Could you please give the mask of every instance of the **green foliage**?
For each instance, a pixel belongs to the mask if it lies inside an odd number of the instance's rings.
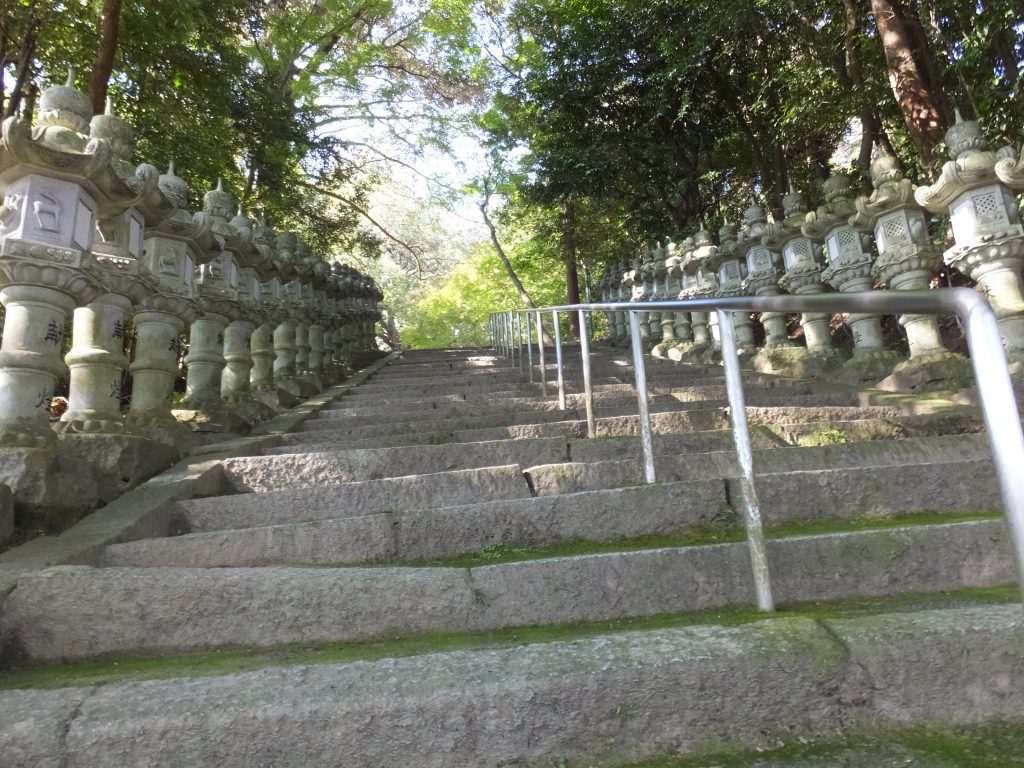
[[[847,435],[844,430],[836,428],[827,428],[809,434],[799,438],[797,442],[799,446],[806,447],[815,447],[819,446],[843,443],[847,442]]]
[[[880,138],[898,153],[911,176],[924,180],[926,159],[919,155],[905,122],[906,105],[896,102],[890,85],[890,74],[870,3],[833,3],[831,0],[798,0],[789,4],[769,0],[662,0],[641,3],[512,0],[503,13],[492,14],[500,66],[495,67],[493,105],[478,119],[496,153],[518,157],[518,166],[508,175],[528,206],[539,209],[570,200],[597,213],[579,230],[605,232],[624,250],[637,250],[652,239],[694,231],[701,220],[714,231],[725,220],[736,222],[752,194],[765,200],[776,215],[790,183],[808,194],[811,205],[835,155],[840,170],[853,171],[864,179],[871,139]],[[1017,143],[1024,132],[1024,111],[1020,109],[1021,72],[1024,70],[1024,6],[1003,0],[967,6],[947,0],[904,0],[896,3],[914,33],[918,64],[932,76],[940,98],[978,114],[991,135]],[[883,129],[883,138],[871,134],[862,148],[854,119]],[[605,221],[617,221],[617,233],[602,226]]]
[[[489,341],[488,333],[489,313],[519,306],[519,299],[499,259],[488,244],[478,244],[469,259],[455,268],[447,279],[437,289],[429,289],[408,311],[399,330],[404,346],[412,348],[438,348],[486,345]],[[526,244],[520,249],[513,248],[510,257],[524,285],[539,307],[564,302],[565,279],[559,271],[552,271],[538,261]]]
[[[108,87],[118,113],[137,128],[137,159],[163,167],[172,159],[192,188],[194,208],[220,176],[251,213],[263,213],[280,229],[296,229],[317,253],[377,255],[387,237],[387,222],[371,222],[366,213],[370,189],[401,159],[388,154],[384,141],[366,139],[374,127],[386,126],[393,142],[413,154],[427,144],[443,147],[458,122],[451,116],[456,107],[480,96],[475,74],[481,53],[474,40],[470,0],[371,0],[359,3],[343,0],[122,0],[113,76]],[[4,103],[32,107],[32,81],[42,87],[64,79],[68,65],[78,69],[78,87],[85,87],[99,47],[99,17],[103,2],[24,0],[0,9],[0,58]],[[23,85],[8,76],[25,59],[29,75]]]

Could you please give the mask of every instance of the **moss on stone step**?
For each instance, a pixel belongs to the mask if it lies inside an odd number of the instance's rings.
[[[652,534],[622,539],[606,540],[575,539],[537,547],[521,547],[511,543],[498,543],[484,547],[480,551],[444,557],[370,563],[366,567],[394,566],[471,568],[504,563],[573,556],[745,542],[745,531],[729,508],[723,508],[716,522],[697,525],[678,532]],[[891,517],[864,516],[848,519],[822,519],[793,521],[766,528],[766,535],[769,539],[882,529],[916,525],[939,525],[997,518],[1003,513],[996,511],[983,511],[975,513],[960,514],[926,511]],[[290,567],[334,568],[352,566],[345,563],[313,564],[294,563]]]
[[[375,641],[271,648],[226,648],[202,653],[152,657],[127,657],[58,664],[38,664],[0,673],[0,689],[50,689],[118,684],[131,681],[214,676],[257,670],[265,667],[369,661],[451,651],[502,648],[570,640],[615,633],[701,625],[733,626],[765,620],[768,616],[750,607],[571,624],[521,627],[482,632],[425,633],[414,637],[385,637]],[[805,603],[795,606],[780,605],[771,618],[802,617],[821,620],[986,605],[1002,605],[1020,601],[1020,593],[1014,584],[1001,587],[883,598]]]
[[[777,749],[727,751],[699,758],[661,758],[630,764],[627,768],[894,768],[899,765],[917,768],[1012,768],[1024,765],[1024,723],[987,723],[973,726],[958,725],[917,727],[854,732],[844,737],[826,736],[819,740],[780,745]]]

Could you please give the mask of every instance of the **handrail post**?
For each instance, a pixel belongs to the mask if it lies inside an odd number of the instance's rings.
[[[999,328],[995,314],[985,299],[978,301],[972,298],[972,306],[966,307],[961,303],[960,315],[963,321],[978,391],[979,401],[988,434],[1005,514],[1009,526],[1015,557],[1021,594],[1024,599],[1024,483],[1020,479],[1020,472],[1024,464],[1024,437],[1019,429],[1020,419]]]
[[[540,379],[543,398],[547,396],[546,365],[543,338],[543,330],[541,313],[538,310],[535,314],[537,329],[538,360],[540,368]]]
[[[516,312],[516,320],[518,329],[519,351],[519,364],[518,366],[521,373],[524,372],[526,361],[524,353],[524,348],[528,350],[529,346],[528,341],[524,346],[523,341],[523,320],[521,312]],[[527,329],[529,328],[529,324],[527,321]]]
[[[584,387],[584,396],[587,426],[587,437],[591,439],[596,438],[596,422],[594,413],[591,368],[589,339],[586,333],[581,333],[580,343],[581,351],[581,359]],[[584,309],[578,309],[578,316],[582,328],[586,318]]]
[[[533,346],[532,325],[528,316],[527,315],[526,329],[527,339],[527,343],[526,347],[528,356],[529,380],[530,384],[534,382],[533,351]]]
[[[510,310],[508,314],[509,331],[509,335],[511,343],[510,350],[510,361],[511,367],[516,367],[516,356],[517,348],[520,342],[517,340],[515,316],[514,312]],[[520,354],[521,357],[521,350],[519,350]]]
[[[512,337],[515,348],[515,352],[512,358],[512,367],[518,366],[520,371],[522,371],[522,323],[519,318],[519,314],[515,312],[512,315]],[[517,364],[515,355],[519,355],[519,362]]]
[[[645,482],[651,484],[656,482],[653,445],[648,399],[646,374],[640,332],[639,318],[637,312],[630,310],[629,314],[630,330],[631,334],[635,383],[637,394],[641,439],[644,464]]]
[[[559,406],[560,410],[566,410],[566,400],[563,370],[563,354],[558,314],[558,310],[552,310],[552,315],[556,357],[557,379],[558,388]]]
[[[751,444],[749,435],[732,312],[718,309],[716,313],[720,330],[722,356],[734,442],[741,474],[740,479],[741,486],[740,501],[746,532],[758,608],[764,612],[774,612],[774,606],[766,545],[758,499],[754,482]]]

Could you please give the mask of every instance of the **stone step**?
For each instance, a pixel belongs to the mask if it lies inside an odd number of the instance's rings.
[[[454,404],[419,409],[407,408],[385,408],[371,414],[362,409],[349,409],[334,411],[323,410],[315,417],[304,422],[303,431],[311,431],[332,430],[417,423],[427,420],[440,422],[447,419],[498,418],[520,419],[530,417],[543,421],[564,416],[565,411],[560,411],[557,402],[517,401],[503,401],[500,405],[489,408],[471,407],[467,408]]]
[[[483,408],[470,404],[416,410],[408,408],[391,408],[377,413],[343,417],[327,414],[304,422],[303,431],[307,433],[342,430],[351,434],[354,438],[388,433],[373,430],[393,427],[395,435],[404,429],[409,432],[433,430],[442,422],[458,423],[461,428],[496,426],[512,423],[539,423],[545,421],[585,418],[585,412],[581,406],[559,410],[557,402],[523,403],[502,400],[500,404]],[[638,410],[634,397],[604,401],[600,406],[600,416],[634,415]],[[665,396],[651,399],[650,410],[656,413],[669,412],[696,411]]]
[[[489,546],[528,547],[548,546],[565,541],[602,541],[685,532],[711,523],[738,522],[728,508],[724,484],[720,480],[627,488],[556,496],[506,499],[421,511],[380,513],[286,525],[212,531],[121,543],[107,547],[99,563],[104,566],[234,567],[299,564],[363,564],[435,558],[478,552]]]
[[[320,411],[321,417],[349,417],[388,412],[397,403],[410,410],[433,410],[443,408],[474,408],[484,410],[498,403],[504,408],[520,407],[524,410],[544,410],[557,407],[557,392],[550,392],[547,398],[533,397],[524,397],[508,392],[497,392],[484,397],[465,397],[461,395],[450,395],[402,400],[387,400],[385,406],[381,398],[371,398],[363,402],[341,399]],[[605,386],[594,390],[593,397],[594,402],[608,401],[637,402],[634,389]],[[566,392],[566,403],[577,406],[584,404],[584,396],[576,392]]]
[[[510,439],[559,436],[582,437],[587,433],[584,415],[578,407],[562,412],[543,412],[545,416],[522,423],[504,424],[496,417],[453,419],[447,423],[431,419],[432,431],[406,432],[405,425],[386,424],[377,430],[316,430],[283,436],[278,447],[267,449],[268,453],[289,453],[302,446],[304,450],[338,450]],[[805,439],[812,443],[838,439],[850,441],[977,432],[983,425],[975,416],[906,415],[900,406],[882,406],[857,409],[795,406],[770,409],[750,408],[747,415],[752,425],[763,424],[778,436],[777,442],[797,443]],[[600,417],[596,419],[597,436],[638,435],[640,421],[634,416]],[[656,434],[670,434],[671,421],[656,418],[652,427]],[[628,400],[621,408],[628,411],[635,410]],[[418,420],[409,429],[423,429]],[[598,410],[599,414],[610,410],[603,405]],[[661,408],[665,401],[660,399],[654,407]],[[560,413],[565,421],[556,418],[553,413]],[[358,437],[369,432],[373,437]],[[627,453],[633,449],[622,446]]]
[[[112,654],[166,653],[234,646],[269,647],[295,643],[358,641],[428,632],[479,631],[509,627],[617,619],[750,605],[753,595],[748,550],[742,543],[619,552],[514,562],[470,568],[423,567],[335,568],[107,568],[60,566],[22,576],[5,600],[0,625],[7,659],[16,654],[23,660],[75,659]],[[928,592],[1009,584],[1016,576],[1006,523],[998,519],[794,537],[769,541],[768,556],[776,601],[792,602]]]
[[[568,443],[564,437],[528,439],[387,448],[313,453],[308,451],[263,456],[231,458],[224,461],[225,471],[230,483],[240,492],[259,492],[370,480],[512,464],[528,464],[533,461],[555,463],[568,461]]]
[[[448,394],[483,394],[500,391],[517,392],[522,396],[527,397],[541,394],[539,383],[528,382],[524,377],[514,373],[508,375],[476,376],[466,381],[466,377],[458,376],[436,378],[427,383],[418,378],[410,378],[409,383],[398,380],[388,380],[372,381],[351,391],[346,395],[345,400],[358,401],[377,397],[391,399],[395,398],[436,397]]]
[[[977,493],[977,505],[984,499],[988,508],[999,504],[993,464],[983,436],[966,435],[800,447],[791,446],[754,451],[754,469],[758,478],[757,489],[763,505],[772,495],[771,488],[784,488],[786,474],[812,472],[823,493],[843,492],[880,505],[888,495],[896,505],[919,498],[938,504],[934,509],[952,509],[944,504],[970,503],[970,493]],[[540,495],[568,493],[626,486],[644,482],[642,457],[600,460],[601,455],[615,455],[617,445],[603,446],[599,442],[581,441],[570,448],[574,462],[525,468],[533,489]],[[656,480],[667,482],[739,477],[734,451],[723,451],[692,455],[661,455],[655,457]],[[802,488],[810,476],[792,475]],[[971,477],[956,477],[947,473],[970,472]],[[803,498],[821,501],[819,492]],[[881,482],[883,471],[894,485]],[[937,482],[941,492],[936,492],[929,482]],[[876,481],[868,480],[873,472],[879,473]],[[904,481],[900,480],[899,469],[905,469]]]
[[[375,660],[273,666],[264,670],[195,678],[119,683],[100,687],[0,692],[0,751],[9,756],[9,768],[56,765],[123,768],[128,754],[134,765],[303,768],[344,765],[491,768],[495,766],[618,765],[669,755],[696,758],[726,746],[756,750],[807,742],[860,724],[875,731],[937,723],[1018,722],[1024,705],[1024,685],[1018,657],[1024,634],[1020,607],[1009,605],[923,611],[896,615],[817,619],[804,617],[762,619],[735,626],[704,625],[628,632],[509,647],[449,651]],[[932,768],[940,765],[902,761],[865,763],[864,768],[908,764]],[[756,766],[794,765],[766,755]],[[799,765],[810,768],[839,765],[829,760]]]
[[[301,522],[390,511],[399,512],[467,504],[479,501],[528,497],[532,494],[519,465],[434,473],[432,474],[265,492],[192,499],[179,503],[184,530],[199,531]]]
[[[446,432],[411,433],[353,441],[345,439],[348,433],[340,432],[302,434],[300,440],[290,439],[283,445],[263,450],[266,455],[292,453],[302,450],[311,452],[385,448],[402,446],[468,443],[499,440],[562,437],[569,439],[586,439],[586,420],[579,420],[504,426]],[[660,453],[679,452],[699,452],[732,450],[732,430],[709,430],[654,435],[656,448]],[[601,442],[612,443],[616,425],[621,423],[626,431],[635,434],[635,417],[614,417],[597,420],[598,431],[604,436]],[[758,449],[786,445],[785,441],[768,430],[756,427],[750,431],[753,443]],[[625,437],[618,443],[621,455],[638,455],[640,451],[639,437]],[[337,436],[335,441],[311,442],[321,434]]]

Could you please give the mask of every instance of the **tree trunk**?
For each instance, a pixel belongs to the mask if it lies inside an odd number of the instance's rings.
[[[94,114],[102,114],[105,109],[109,80],[113,69],[118,42],[120,13],[123,0],[104,0],[100,18],[98,33],[99,46],[90,77],[89,90]]]
[[[497,231],[488,213],[490,192],[485,188],[483,197],[478,206],[480,210],[485,224],[489,231],[491,240],[495,250],[518,294],[524,308],[533,309],[535,305],[512,266],[508,257],[497,235]],[[553,341],[545,330],[543,334],[543,340],[546,345],[552,345]]]
[[[927,45],[927,39],[920,27],[898,0],[871,0],[871,6],[885,54],[891,87],[912,138],[927,166],[935,167],[934,147],[941,142],[950,123],[944,94],[929,68],[921,65],[922,58],[931,56],[930,49],[915,51],[915,46]]]
[[[561,216],[562,238],[562,248],[565,267],[567,291],[567,304],[580,304],[580,291],[577,258],[575,207],[571,201],[565,201],[562,206]],[[578,312],[570,312],[569,317],[571,337],[578,340],[581,332]]]
[[[535,308],[534,304],[511,264],[509,259],[497,235],[496,229],[488,213],[488,201],[486,197],[479,205],[484,221],[489,231],[491,240],[496,252],[516,290],[524,307],[529,308]]]
[[[15,115],[22,100],[32,67],[32,63],[37,43],[38,22],[33,11],[31,18],[27,26],[13,88],[3,113],[3,120]]]

